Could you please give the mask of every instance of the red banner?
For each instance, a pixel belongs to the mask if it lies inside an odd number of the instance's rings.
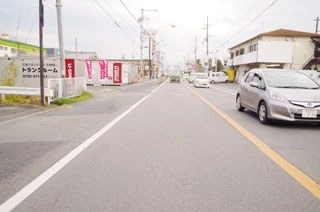
[[[65,59],[65,64],[66,78],[74,78],[75,76],[75,60],[73,59]]]
[[[86,66],[88,74],[88,79],[91,80],[92,80],[92,60],[88,59],[86,59]]]
[[[107,79],[108,77],[108,61],[106,60],[99,60],[100,68],[100,79]]]
[[[114,63],[113,66],[113,82],[116,83],[122,83],[122,64],[120,63]]]

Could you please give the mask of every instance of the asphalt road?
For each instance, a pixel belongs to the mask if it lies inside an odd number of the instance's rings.
[[[254,211],[320,211],[319,189],[320,175],[320,144],[318,140],[320,134],[318,126],[277,123],[269,126],[261,125],[254,114],[247,111],[241,113],[235,110],[235,100],[236,84],[222,84],[212,85],[210,89],[197,89],[186,83],[165,83],[160,86],[153,82],[114,88],[92,88],[96,98],[72,106],[39,113],[32,116],[9,119],[0,122],[0,168],[0,210],[12,207],[16,211]],[[307,179],[311,179],[311,185],[304,185]],[[36,178],[44,172],[41,178]]]

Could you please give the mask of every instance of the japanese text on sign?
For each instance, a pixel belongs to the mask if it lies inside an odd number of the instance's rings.
[[[22,78],[40,78],[40,65],[39,63],[29,62],[25,62],[23,63],[22,64]],[[55,63],[45,63],[43,68],[44,78],[54,78],[58,77],[58,70]]]
[[[113,82],[116,83],[122,83],[122,64],[120,63],[114,63],[113,66]]]

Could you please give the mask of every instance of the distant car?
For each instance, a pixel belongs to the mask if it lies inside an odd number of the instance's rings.
[[[189,79],[189,83],[194,83],[194,81],[198,73],[199,72],[194,72],[190,73]]]
[[[280,120],[294,122],[311,122],[320,123],[320,85],[304,74],[298,71],[275,69],[253,69],[248,72],[241,83],[239,90],[236,96],[236,106],[238,111],[244,111],[244,109],[248,109],[257,113],[259,121],[263,124],[267,124],[272,120]]]
[[[228,75],[224,72],[211,72],[209,75],[210,82],[211,84],[218,83],[223,83],[221,82],[225,83],[229,82],[229,80]]]
[[[208,74],[206,73],[198,73],[194,81],[194,86],[197,87],[201,87],[210,88],[210,84]]]
[[[183,80],[189,80],[189,74],[183,74]]]
[[[170,79],[170,83],[175,82],[180,83],[181,81],[181,74],[179,73],[171,73],[169,77]]]

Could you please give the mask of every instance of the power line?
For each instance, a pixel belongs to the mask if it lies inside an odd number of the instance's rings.
[[[251,13],[254,8],[262,1],[264,0],[257,0],[253,6],[249,9],[248,10],[240,19],[244,19],[247,15]]]
[[[246,29],[259,18],[274,5],[278,0],[275,0],[260,13],[252,20],[246,25],[241,29],[234,34],[231,38],[224,42],[219,45],[215,48],[219,48],[232,40],[239,34],[245,30]]]
[[[33,19],[32,22],[32,23],[29,29],[25,42],[26,44],[28,42],[29,36],[31,32],[35,22],[36,18],[37,15],[35,14]]]
[[[19,32],[20,23],[21,15],[23,6],[21,2],[20,11],[18,17],[17,29],[16,30],[15,39],[17,42],[18,30]]]
[[[144,33],[148,35],[149,37],[153,37],[152,36],[146,29],[144,29],[142,24],[143,22],[144,17],[143,16],[138,19],[136,18],[135,17],[128,7],[127,8],[126,4],[121,0],[120,1],[126,9],[131,16],[136,22],[139,26],[143,32]]]
[[[94,1],[98,4],[98,5],[105,13],[112,21],[128,38],[133,42],[134,42],[134,38],[133,40],[131,37],[120,25],[108,12],[97,0]]]
[[[136,18],[130,10],[122,0],[119,1],[122,3],[122,4],[126,9],[130,15],[135,21],[140,27],[140,25],[138,18],[137,20]]]
[[[131,30],[137,32],[135,28],[133,28],[132,24],[129,23],[117,10],[112,7],[110,3],[106,0],[103,1],[112,9],[110,10],[113,10],[115,12],[122,21],[123,22],[127,24]]]
[[[33,19],[32,20],[32,24],[30,26],[27,36],[25,40],[25,43],[27,43],[29,38],[29,36],[31,32],[35,22],[37,15],[37,13],[35,13]]]

